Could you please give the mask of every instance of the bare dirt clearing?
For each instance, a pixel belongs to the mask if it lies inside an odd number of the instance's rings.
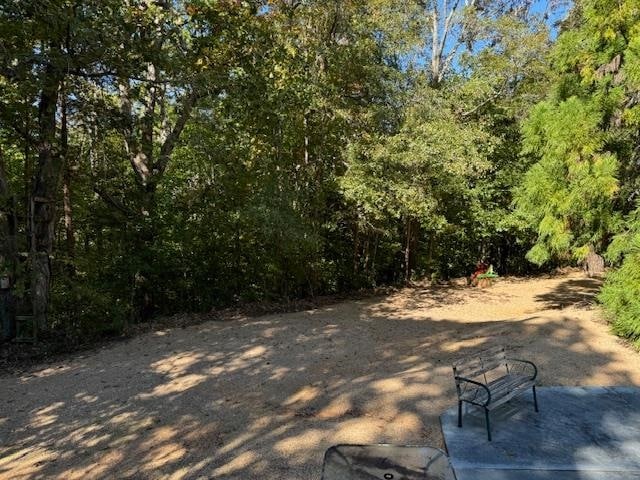
[[[463,287],[411,288],[386,297],[347,302],[311,311],[205,324],[148,334],[23,375],[0,377],[0,478],[123,478],[318,479],[324,450],[335,443],[379,443],[442,445],[438,415],[456,402],[450,363],[456,358],[496,344],[512,346],[518,356],[532,359],[539,365],[541,385],[640,385],[640,355],[613,336],[590,304],[600,283],[575,274],[548,279],[504,280],[486,291]]]

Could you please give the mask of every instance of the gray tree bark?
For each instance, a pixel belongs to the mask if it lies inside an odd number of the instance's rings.
[[[56,114],[59,91],[63,74],[50,63],[45,69],[43,85],[39,99],[38,137],[37,142],[38,160],[32,188],[31,207],[31,238],[30,253],[31,275],[31,294],[35,326],[39,330],[47,327],[47,310],[49,298],[51,274],[50,259],[54,241],[55,213],[55,200],[61,168],[61,158],[55,148],[56,122]],[[60,50],[54,47],[53,50]]]

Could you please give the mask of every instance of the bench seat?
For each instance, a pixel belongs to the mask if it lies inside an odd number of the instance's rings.
[[[505,403],[514,397],[534,386],[535,382],[529,377],[524,375],[513,375],[509,374],[488,383],[487,386],[491,394],[491,400],[486,407],[491,410]],[[487,392],[484,388],[478,387],[467,390],[461,395],[461,399],[470,403],[476,403],[485,404],[488,398]]]
[[[506,357],[505,347],[495,347],[454,363],[453,368],[458,398],[458,426],[462,428],[462,403],[464,402],[484,408],[488,439],[491,441],[491,431],[489,419],[489,412],[531,388],[533,392],[534,406],[536,412],[538,412],[537,398],[535,389],[537,373],[537,367],[530,361]]]

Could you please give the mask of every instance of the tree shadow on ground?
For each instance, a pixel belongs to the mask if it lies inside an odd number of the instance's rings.
[[[533,359],[539,366],[541,384],[590,384],[597,373],[606,372],[612,384],[633,384],[638,378],[617,364],[614,353],[593,346],[594,340],[566,316],[532,316],[527,318],[469,322],[446,318],[410,318],[390,308],[386,310],[365,302],[352,303],[294,315],[274,315],[230,323],[215,322],[141,336],[125,344],[109,347],[57,368],[49,368],[30,375],[0,378],[3,393],[0,421],[0,478],[184,478],[257,479],[280,478],[319,479],[324,450],[335,443],[372,443],[421,444],[443,447],[438,416],[456,401],[451,364],[456,359],[494,345],[507,344],[518,357]]]
[[[499,295],[490,289],[469,286],[465,283],[457,283],[438,285],[421,284],[410,286],[407,290],[411,291],[411,295],[406,295],[406,291],[389,297],[394,302],[382,302],[376,307],[377,313],[397,313],[400,311],[404,311],[437,307],[450,307],[467,303],[475,300],[504,302],[509,300],[512,296],[502,290]]]
[[[546,308],[551,309],[562,309],[571,306],[575,306],[582,307],[591,305],[603,284],[603,280],[599,278],[572,278],[564,281],[551,291],[543,294],[538,295],[535,297],[537,301],[543,303]]]

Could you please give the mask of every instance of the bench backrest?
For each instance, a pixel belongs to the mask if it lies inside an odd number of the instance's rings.
[[[482,375],[487,380],[486,375],[492,371],[503,366],[506,368],[507,365],[505,348],[501,346],[492,348],[476,353],[476,354],[454,362],[453,366],[454,376],[473,379]]]

